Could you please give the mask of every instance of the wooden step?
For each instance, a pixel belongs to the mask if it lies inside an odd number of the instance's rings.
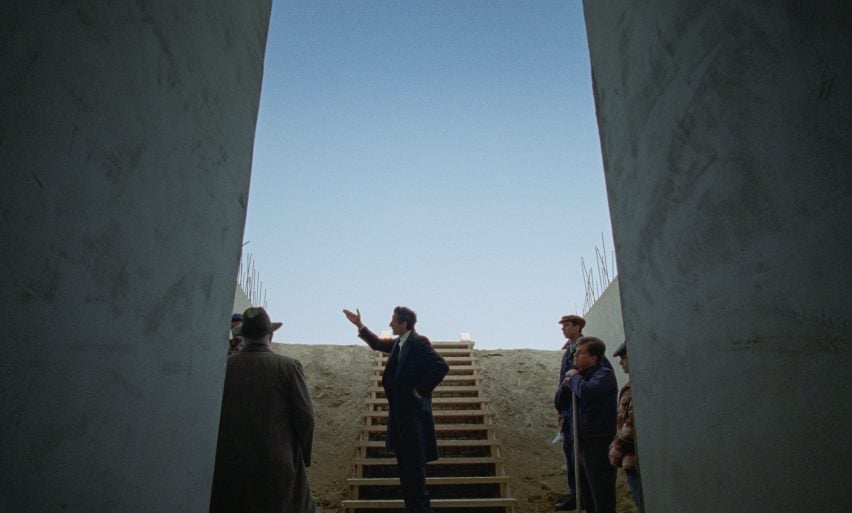
[[[508,476],[470,476],[466,477],[426,477],[426,484],[431,486],[448,485],[494,484],[497,483],[507,483],[512,479]],[[395,477],[387,478],[350,478],[346,480],[350,485],[369,486],[380,486],[399,485],[399,479]]]
[[[454,404],[484,404],[489,402],[479,397],[433,397],[432,400],[433,408],[435,405]],[[387,399],[385,398],[366,399],[366,404],[374,405],[381,404],[387,404]]]
[[[477,508],[500,507],[512,507],[517,504],[516,499],[510,498],[478,498],[476,499],[432,499],[430,502],[432,509],[447,508]],[[341,502],[342,507],[349,509],[405,509],[404,500],[398,499],[396,500],[345,500]]]
[[[477,409],[473,410],[433,410],[433,418],[446,417],[462,417],[485,416],[494,416],[494,412],[483,409]],[[368,411],[364,415],[369,418],[384,418],[388,417],[388,411]]]
[[[435,431],[441,432],[452,431],[493,431],[497,428],[492,424],[435,424]],[[385,424],[374,424],[364,427],[368,432],[377,433],[383,433],[389,429]]]
[[[449,465],[472,464],[480,464],[501,463],[505,460],[500,457],[488,456],[490,457],[444,457],[434,461],[428,462],[427,465]],[[384,465],[396,465],[397,461],[395,457],[385,458],[371,458],[357,457],[352,460],[357,465],[367,466]]]
[[[472,350],[473,346],[473,342],[436,342],[432,341],[431,344],[434,349],[439,352],[444,349],[468,349]]]
[[[437,447],[476,447],[499,446],[500,442],[495,439],[466,439],[458,440],[454,439],[450,440],[442,439],[437,439]],[[356,443],[356,447],[372,447],[385,448],[385,442],[380,440],[375,440],[373,441],[360,441]]]
[[[441,348],[435,350],[444,357],[451,356],[464,356],[473,354],[472,350],[468,348]]]
[[[443,358],[452,366],[453,364],[468,365],[472,364],[476,360],[471,356],[448,356]],[[380,356],[378,360],[382,362],[386,362],[389,358],[389,356],[383,356]]]
[[[436,388],[434,392],[449,393],[482,392],[482,387],[477,385],[439,385]],[[374,386],[370,388],[370,392],[384,393],[384,387],[374,385]]]
[[[474,381],[481,384],[481,376],[475,372],[468,374],[460,374],[446,375],[439,386],[446,384],[452,383],[463,382],[469,382]]]

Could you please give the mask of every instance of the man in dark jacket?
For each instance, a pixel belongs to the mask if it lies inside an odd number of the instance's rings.
[[[576,509],[576,481],[574,473],[573,442],[572,433],[571,401],[569,400],[564,410],[557,408],[567,471],[567,493],[566,498],[554,505],[557,510],[571,510]],[[583,336],[582,331],[586,323],[583,317],[571,314],[562,316],[559,322],[563,336],[566,340],[562,347],[562,356],[558,384],[561,385],[567,371],[573,368],[573,358],[577,340]]]
[[[396,306],[389,325],[396,338],[384,342],[362,324],[359,309],[354,313],[348,310],[343,310],[347,319],[358,327],[358,336],[373,349],[389,353],[388,361],[382,375],[382,383],[389,406],[386,446],[394,452],[397,460],[401,487],[407,511],[411,513],[433,513],[425,483],[425,467],[427,462],[438,460],[437,443],[432,413],[431,394],[449,370],[448,363],[432,348],[429,340],[413,331],[417,318],[415,312],[405,307]]]
[[[562,437],[563,451],[565,455],[567,474],[568,493],[564,499],[554,505],[557,510],[576,510],[576,481],[574,473],[575,466],[573,452],[572,419],[570,393],[566,392],[567,402],[560,407],[556,407],[558,412],[560,429]],[[573,360],[578,341],[583,335],[582,331],[586,324],[585,318],[572,314],[562,316],[559,322],[562,333],[566,340],[562,347],[562,356],[559,375],[558,386],[561,386],[567,372],[575,366]],[[602,359],[602,365],[612,370],[612,365],[605,356]]]
[[[582,337],[577,342],[573,358],[574,369],[567,370],[556,400],[558,410],[570,405],[572,392],[577,398],[577,414],[579,418],[579,433],[575,433],[579,440],[580,485],[583,493],[583,504],[588,513],[615,513],[615,468],[610,464],[608,454],[609,444],[615,434],[618,390],[616,379],[611,368],[603,365],[606,347],[603,341],[594,337]]]

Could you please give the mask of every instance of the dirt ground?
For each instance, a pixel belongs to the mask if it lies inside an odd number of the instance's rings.
[[[494,411],[497,437],[501,441],[507,471],[512,478],[511,493],[518,501],[517,513],[550,513],[554,511],[553,504],[561,499],[565,486],[564,461],[560,444],[550,443],[557,431],[556,416],[552,404],[561,352],[520,349],[474,351],[477,367],[483,376],[484,394]],[[323,513],[343,513],[339,503],[347,497],[346,478],[350,475],[355,454],[354,442],[358,439],[374,361],[373,351],[363,346],[273,344],[275,351],[297,359],[304,367],[315,409],[316,419],[312,465],[309,474],[312,490]],[[617,485],[618,513],[635,513],[623,474],[620,470]]]

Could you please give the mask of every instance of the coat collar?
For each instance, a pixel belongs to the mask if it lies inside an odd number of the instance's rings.
[[[241,352],[271,352],[271,348],[265,344],[247,344],[242,348]]]

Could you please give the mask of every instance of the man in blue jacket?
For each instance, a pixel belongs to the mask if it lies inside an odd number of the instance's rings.
[[[577,341],[573,359],[574,368],[567,371],[557,396],[557,408],[561,410],[570,407],[572,393],[577,396],[577,413],[579,417],[579,433],[575,433],[579,441],[580,484],[583,497],[583,505],[588,513],[615,513],[615,489],[616,471],[609,461],[608,454],[609,444],[616,432],[617,399],[618,389],[616,379],[611,368],[603,365],[606,344],[596,337],[582,337]]]
[[[390,353],[381,378],[389,406],[386,446],[395,453],[398,465],[400,482],[407,513],[433,513],[425,483],[427,462],[438,459],[437,442],[432,411],[431,394],[449,370],[447,362],[432,348],[429,339],[413,331],[417,320],[415,311],[398,305],[394,310],[389,326],[396,338],[385,342],[362,324],[359,309],[354,313],[348,310],[343,310],[347,319],[358,327],[358,336],[374,350]]]

